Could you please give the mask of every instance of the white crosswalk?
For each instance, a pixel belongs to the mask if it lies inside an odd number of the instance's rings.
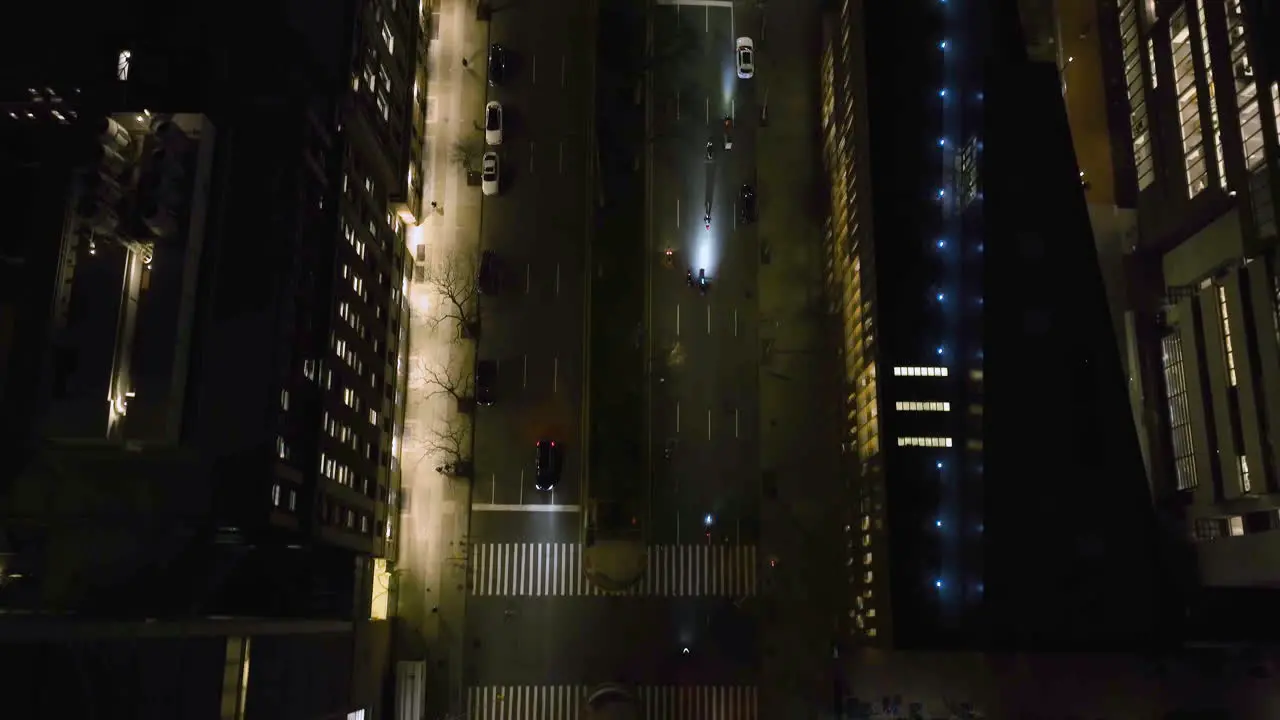
[[[577,720],[589,717],[584,709],[586,697],[592,688],[581,685],[561,685],[557,686],[489,686],[468,688],[466,719],[471,720]],[[642,686],[634,689],[645,720],[757,720],[757,694],[755,686]]]
[[[581,546],[575,543],[497,543],[473,545],[470,586],[472,594],[482,596],[574,596],[615,594],[600,589],[586,580],[581,568]],[[648,569],[641,583],[619,594],[625,595],[738,597],[756,594],[756,547],[747,545],[652,545],[648,551]]]

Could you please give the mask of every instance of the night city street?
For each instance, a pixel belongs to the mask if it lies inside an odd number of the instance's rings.
[[[1280,290],[1280,15],[1264,0],[263,0],[253,4],[119,0],[103,5],[24,4],[0,29],[0,438],[0,643],[7,717],[229,720],[1275,720],[1280,712]]]

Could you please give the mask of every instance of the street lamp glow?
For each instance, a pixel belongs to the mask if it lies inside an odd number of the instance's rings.
[[[713,523],[713,516],[709,513],[704,516],[704,526],[710,527]]]
[[[935,579],[935,587],[939,589],[943,588],[943,582],[941,579],[937,579],[936,581]]]
[[[948,49],[947,48],[947,42],[948,41],[944,40],[939,43],[939,49],[944,50]]]
[[[944,293],[939,293],[936,295],[936,299],[939,303],[940,302],[944,301],[945,297]]]
[[[937,248],[942,249],[946,248],[946,241],[943,239],[939,239],[936,244]]]
[[[946,144],[946,139],[944,138],[939,138],[938,141],[938,146],[943,148]]]
[[[947,94],[947,88],[943,88],[939,90],[939,96],[945,98]]]

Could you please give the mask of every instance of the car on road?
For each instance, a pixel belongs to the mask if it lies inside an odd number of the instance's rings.
[[[741,79],[748,79],[754,76],[754,47],[752,39],[748,37],[742,37],[737,39],[736,43],[737,77]]]
[[[743,184],[740,190],[740,199],[739,203],[740,219],[743,223],[747,223],[754,222],[756,218],[756,195],[752,186],[748,184]]]
[[[501,276],[500,261],[495,251],[485,249],[482,253],[479,265],[477,280],[477,288],[481,294],[490,295],[497,295],[500,291],[500,282]]]
[[[560,450],[554,441],[544,439],[537,442],[535,460],[535,489],[542,491],[551,491],[558,482],[561,468],[560,455]]]
[[[481,174],[483,194],[487,196],[496,196],[499,192],[499,182],[500,166],[499,157],[496,152],[491,151],[483,154],[482,159],[482,169]]]
[[[497,86],[502,84],[505,80],[506,68],[506,51],[503,45],[496,43],[490,44],[488,55],[488,82],[490,86]]]
[[[486,104],[485,113],[485,137],[487,145],[496,146],[501,145],[503,138],[504,119],[503,118],[503,107],[498,101],[491,101]]]
[[[476,392],[475,397],[477,404],[484,406],[492,406],[495,401],[495,388],[498,370],[497,360],[480,360],[477,364],[475,379]]]

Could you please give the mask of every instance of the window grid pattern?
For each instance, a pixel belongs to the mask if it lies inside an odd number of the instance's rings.
[[[930,412],[950,412],[950,402],[940,401],[896,401],[895,406],[896,410],[901,411],[915,412],[919,411]]]
[[[1166,400],[1168,406],[1177,490],[1181,491],[1194,489],[1198,483],[1196,474],[1195,457],[1187,388],[1185,380],[1181,341],[1180,336],[1175,333],[1164,337],[1162,341],[1162,360]]]
[[[978,148],[977,138],[971,136],[965,144],[961,152],[959,160],[960,190],[960,205],[961,209],[968,206],[978,195],[980,191],[980,184],[977,160]]]
[[[1154,179],[1154,169],[1143,83],[1143,71],[1141,64],[1137,5],[1135,0],[1123,0],[1119,20],[1130,112],[1130,125],[1138,187],[1140,191],[1151,185]]]
[[[953,446],[953,439],[949,437],[898,437],[897,441],[898,447],[923,447],[948,448]]]
[[[1208,82],[1211,128],[1214,144],[1214,158],[1216,165],[1218,184],[1224,190],[1228,189],[1222,140],[1221,125],[1217,106],[1216,95],[1209,39],[1205,14],[1204,0],[1195,0],[1196,9],[1201,45],[1201,53],[1204,64],[1206,77]]]
[[[1219,313],[1221,322],[1226,364],[1228,372],[1229,383],[1231,387],[1237,387],[1237,377],[1230,327],[1227,300],[1224,287],[1220,286],[1216,289],[1218,294]]]
[[[1185,9],[1180,7],[1171,15],[1169,27],[1175,89],[1178,100],[1179,118],[1188,196],[1193,198],[1206,188],[1206,168],[1203,155],[1203,136],[1191,38],[1191,31]]]
[[[1270,86],[1270,92],[1272,100],[1272,114],[1273,126],[1278,142],[1280,142],[1280,83],[1276,82],[1272,82]]]
[[[1248,170],[1253,171],[1265,162],[1265,144],[1255,78],[1247,47],[1246,30],[1241,0],[1225,0],[1227,27],[1231,50],[1232,71],[1235,82],[1244,160]]]
[[[1159,79],[1157,69],[1154,39],[1148,37],[1147,46],[1148,72],[1152,89],[1154,90],[1158,88]]]
[[[948,377],[948,368],[935,366],[929,367],[921,367],[909,366],[907,367],[899,366],[894,368],[894,376]]]

